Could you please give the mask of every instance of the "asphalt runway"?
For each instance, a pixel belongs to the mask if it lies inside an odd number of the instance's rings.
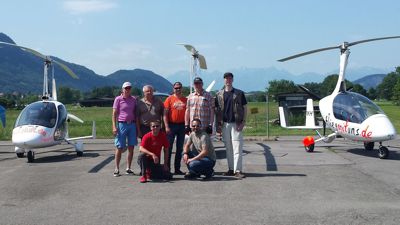
[[[383,144],[389,145],[390,154],[389,159],[382,160],[377,157],[377,151],[365,151],[362,144],[339,139],[331,143],[317,145],[314,153],[306,153],[301,145],[301,137],[282,137],[275,141],[246,141],[244,147],[244,171],[248,178],[241,180],[220,175],[228,169],[222,142],[214,142],[217,153],[216,176],[211,180],[205,181],[201,180],[189,181],[178,175],[171,182],[151,182],[144,184],[139,183],[139,176],[123,175],[117,178],[113,177],[114,161],[112,140],[86,140],[84,157],[77,157],[72,147],[68,145],[61,145],[36,151],[35,162],[28,164],[26,158],[17,158],[10,142],[0,142],[0,224],[194,224],[393,224],[400,225],[400,138]],[[137,150],[135,148],[134,172],[138,174],[139,168],[136,162]],[[126,166],[124,153],[121,168]]]

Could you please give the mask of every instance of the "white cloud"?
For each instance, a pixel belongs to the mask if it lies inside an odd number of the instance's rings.
[[[68,1],[64,1],[63,4],[64,9],[72,14],[82,14],[94,12],[101,12],[105,11],[110,10],[117,7],[118,5],[112,0],[70,0]]]

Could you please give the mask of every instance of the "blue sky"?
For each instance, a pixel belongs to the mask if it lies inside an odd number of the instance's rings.
[[[225,71],[242,67],[259,68],[272,66],[297,74],[307,72],[328,73],[338,68],[339,51],[331,51],[312,55],[283,63],[275,60],[294,54],[313,49],[337,45],[344,41],[354,41],[376,37],[400,35],[400,1],[392,0],[362,0],[358,1],[342,0],[331,1],[325,0],[279,0],[274,1],[260,0],[158,0],[64,0],[16,0],[10,1],[2,0],[0,8],[0,31],[8,35],[18,44],[38,50],[45,54],[54,55],[71,62],[84,65],[99,74],[107,75],[120,69],[130,69],[139,68],[151,70],[162,75],[168,75],[181,70],[189,70],[189,55],[183,47],[175,44],[183,42],[193,44],[206,58],[209,70]],[[391,70],[400,65],[400,38],[354,46],[351,49],[349,68],[356,68],[366,66]]]

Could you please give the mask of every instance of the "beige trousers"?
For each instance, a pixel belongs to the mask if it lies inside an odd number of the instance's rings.
[[[222,134],[226,149],[226,156],[229,170],[233,170],[234,172],[241,171],[242,171],[242,162],[243,142],[243,136],[241,130],[240,132],[236,130],[237,125],[235,124],[237,123],[225,123],[224,121],[222,128]]]

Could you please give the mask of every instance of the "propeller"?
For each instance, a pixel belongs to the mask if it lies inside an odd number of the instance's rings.
[[[400,36],[393,36],[389,37],[386,37],[369,39],[358,41],[353,42],[349,43],[347,42],[343,42],[341,45],[323,48],[313,50],[290,56],[282,59],[277,60],[280,62],[288,61],[289,60],[307,55],[319,52],[324,51],[335,49],[341,49],[342,52],[346,50],[347,50],[348,47],[362,43],[374,41],[381,40],[389,39],[400,38]]]
[[[200,65],[200,68],[203,69],[207,69],[206,60],[205,62],[205,57],[203,55],[199,54],[197,50],[191,45],[182,43],[178,43],[178,45],[182,45],[192,54],[193,58],[198,60]]]
[[[50,63],[53,62],[60,66],[63,69],[73,78],[75,79],[79,79],[79,77],[68,67],[64,64],[53,59],[48,56],[46,56],[35,50],[22,46],[10,43],[0,41],[0,45],[6,45],[10,46],[17,47],[23,50],[31,53],[43,59],[46,63]]]
[[[307,88],[305,86],[299,85],[298,86],[298,87],[308,94],[314,99],[319,100],[321,100],[321,97],[317,95],[312,92]]]

